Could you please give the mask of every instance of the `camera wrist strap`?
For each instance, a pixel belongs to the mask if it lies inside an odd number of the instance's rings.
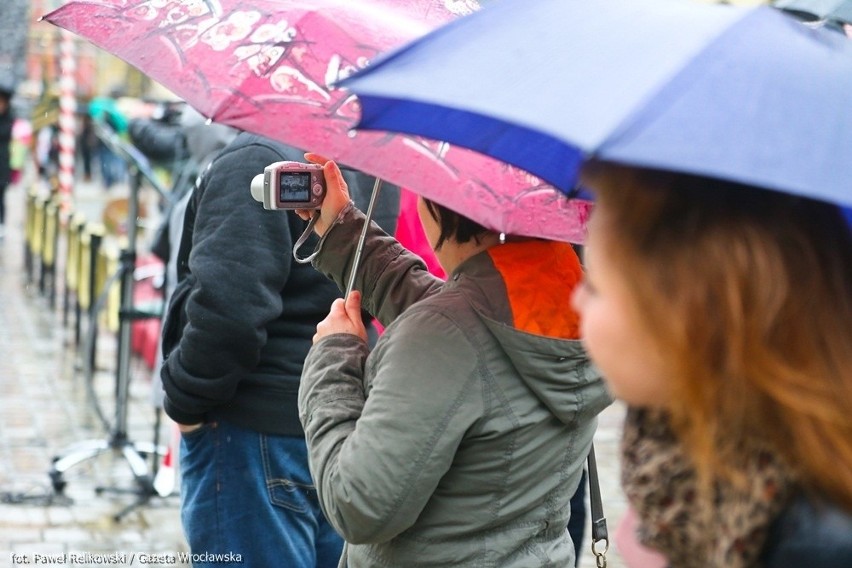
[[[293,256],[295,261],[302,264],[308,264],[314,259],[319,252],[318,249],[308,256],[304,258],[300,258],[298,254],[299,249],[311,235],[314,226],[320,217],[320,210],[316,210],[313,214],[304,231],[294,244],[293,251]]]

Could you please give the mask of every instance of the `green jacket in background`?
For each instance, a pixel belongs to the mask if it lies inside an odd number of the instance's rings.
[[[128,118],[120,111],[115,100],[109,97],[95,97],[89,102],[88,109],[89,114],[93,119],[102,121],[109,125],[119,136],[127,133],[129,124]]]

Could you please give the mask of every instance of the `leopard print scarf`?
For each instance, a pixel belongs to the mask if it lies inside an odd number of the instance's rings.
[[[667,415],[661,411],[630,408],[627,413],[622,441],[622,485],[641,522],[637,537],[643,544],[664,553],[671,568],[752,568],[760,566],[759,559],[770,525],[787,503],[793,487],[793,478],[779,460],[768,451],[750,452],[743,465],[749,484],[747,488],[737,488],[728,483],[718,482],[715,487],[715,503],[708,504],[698,498],[696,477],[687,457],[670,427]]]

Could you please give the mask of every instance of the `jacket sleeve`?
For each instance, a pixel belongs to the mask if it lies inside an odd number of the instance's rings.
[[[366,347],[358,337],[346,334],[329,335],[314,345],[306,360],[299,393],[299,409],[308,444],[311,471],[317,484],[320,503],[327,518],[346,541],[354,544],[387,542],[413,525],[450,467],[464,434],[482,413],[482,402],[475,371],[477,363],[471,344],[459,328],[441,313],[415,308],[400,319],[380,341],[367,366],[370,388],[367,398],[364,386]]]
[[[186,323],[178,344],[165,361],[161,374],[166,395],[165,408],[170,417],[182,424],[202,422],[206,413],[226,403],[233,397],[239,383],[259,362],[260,352],[267,339],[266,325],[278,317],[282,308],[281,292],[289,276],[292,239],[289,227],[291,213],[265,211],[250,195],[250,181],[269,164],[281,158],[271,149],[258,145],[250,145],[221,156],[206,175],[201,187],[193,233],[189,267],[195,282],[185,302]]]
[[[800,495],[791,503],[773,524],[763,552],[761,564],[767,568],[796,568],[806,566],[810,568],[832,568],[842,566],[852,566],[852,512],[843,510],[839,505],[810,496]]]
[[[386,327],[400,314],[414,303],[439,291],[444,282],[429,273],[423,260],[403,247],[396,240],[385,233],[375,223],[371,223],[364,245],[354,287],[362,292],[362,306]],[[328,230],[318,245],[319,253],[313,263],[318,270],[335,281],[341,290],[345,290],[354,260],[356,248],[366,216],[355,207],[342,211],[340,219]]]
[[[152,160],[171,160],[182,159],[186,158],[185,141],[180,125],[172,125],[148,119],[136,119],[129,120],[128,127],[128,135],[135,146],[148,158]]]

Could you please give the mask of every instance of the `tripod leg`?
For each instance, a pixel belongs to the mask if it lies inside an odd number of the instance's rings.
[[[111,444],[106,440],[89,440],[74,445],[68,454],[60,458],[55,458],[49,474],[55,493],[63,493],[66,483],[63,477],[64,472],[76,465],[82,462],[95,457],[111,449]]]
[[[114,515],[113,514],[113,519],[115,522],[119,522],[127,515],[132,512],[137,508],[142,506],[146,504],[150,501],[150,495],[141,495],[136,501],[125,507]]]
[[[127,444],[122,449],[122,454],[129,465],[134,477],[138,479],[149,479],[149,469],[145,460],[132,444]]]

